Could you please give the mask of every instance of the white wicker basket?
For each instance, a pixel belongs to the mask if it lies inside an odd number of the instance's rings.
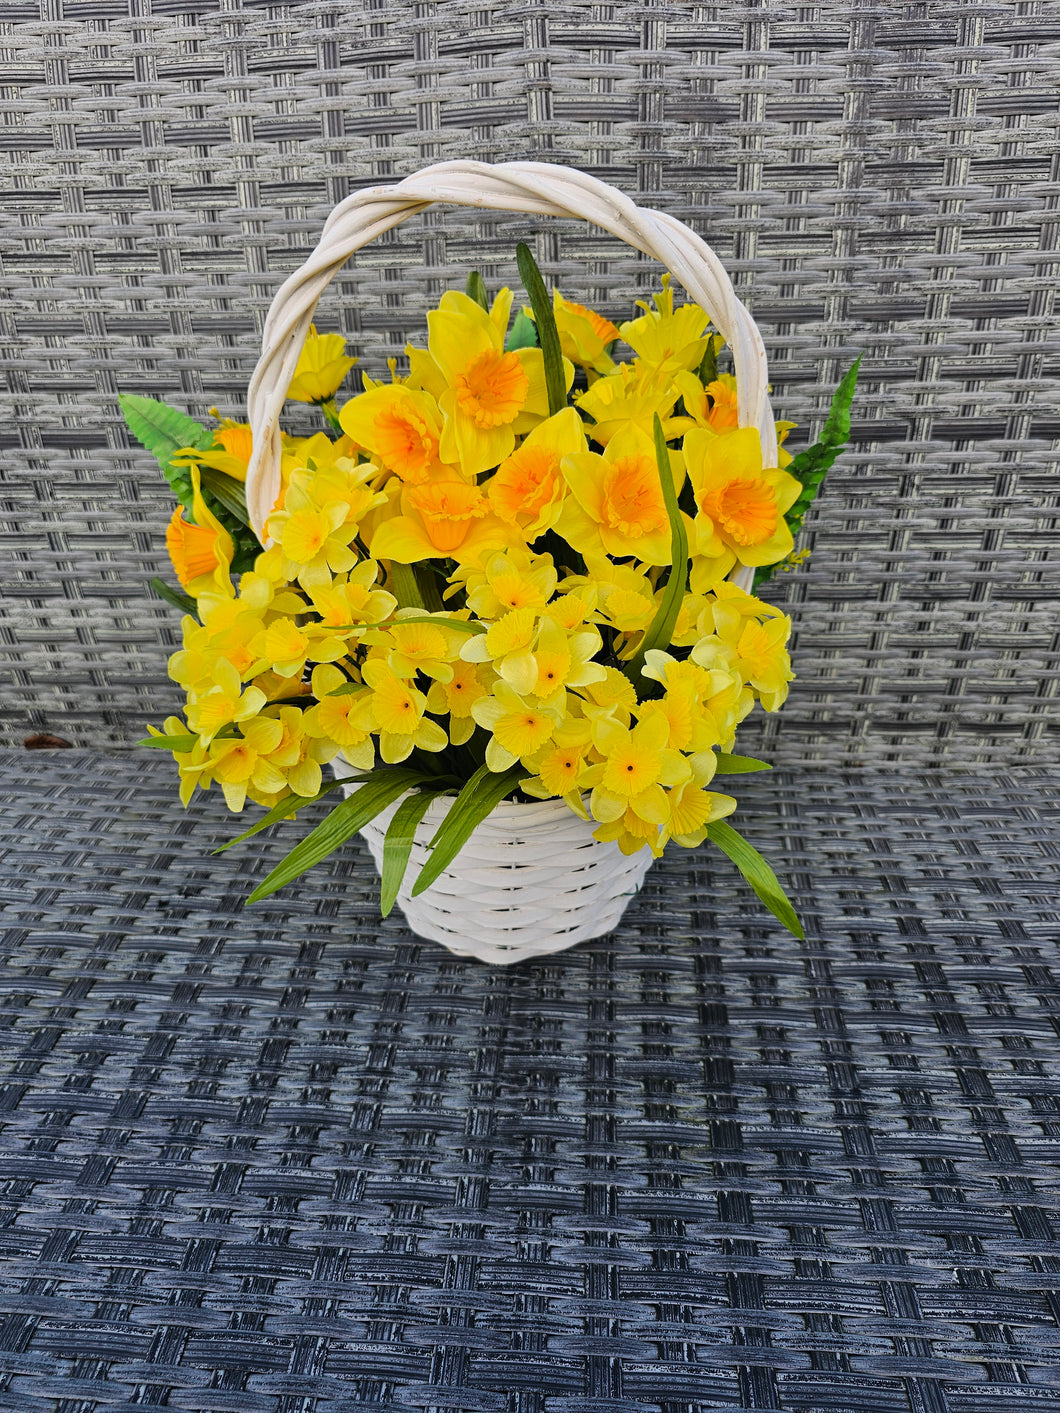
[[[468,160],[435,164],[393,185],[360,190],[332,211],[315,252],[278,290],[266,319],[262,353],[250,384],[247,406],[254,446],[245,488],[250,518],[260,538],[281,486],[279,417],[320,296],[347,258],[372,239],[436,202],[588,220],[659,261],[708,314],[731,348],[738,382],[738,424],[759,430],[765,466],[777,465],[777,439],[768,395],[766,360],[761,336],[715,253],[690,228],[665,213],[639,207],[618,190],[576,169],[527,161],[492,165]],[[560,800],[530,804],[503,804],[478,828],[448,871],[416,900],[405,887],[398,900],[413,931],[460,954],[503,964],[558,950],[613,929],[652,862],[647,849],[627,859],[615,846],[592,839],[592,825],[575,817]],[[431,837],[452,800],[434,801],[417,833],[407,878],[414,881]],[[362,831],[378,867],[391,808]],[[749,590],[754,571],[739,567],[730,578]]]
[[[455,954],[503,965],[558,951],[614,930],[654,860],[647,849],[626,857],[615,844],[593,839],[594,825],[577,817],[559,799],[524,804],[503,802],[474,831],[452,866],[417,898],[409,892],[428,856],[428,843],[456,798],[444,797],[432,802],[416,832],[408,867],[397,901],[412,932],[443,945]],[[400,802],[396,802],[360,831],[380,871],[385,832]]]

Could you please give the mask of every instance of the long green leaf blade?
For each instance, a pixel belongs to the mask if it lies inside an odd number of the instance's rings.
[[[160,598],[185,614],[197,615],[197,601],[189,595],[175,589],[159,577],[155,576],[150,579],[149,584],[153,592]]]
[[[368,774],[333,781],[324,786],[313,796],[303,797],[293,794],[280,801],[249,829],[212,852],[216,854],[222,853],[290,816],[305,807],[311,805],[342,785],[359,782],[369,779]]]
[[[643,669],[647,652],[653,649],[665,650],[669,647],[683,600],[688,578],[688,545],[687,534],[670,468],[669,455],[658,414],[654,418],[655,449],[661,487],[671,527],[671,571],[660,604],[637,653],[624,670],[636,687],[643,683]]]
[[[519,272],[529,297],[534,314],[538,338],[543,355],[544,371],[550,415],[554,415],[566,405],[566,383],[559,336],[551,303],[540,271],[527,245],[521,241],[517,246],[516,255]]]
[[[420,790],[401,802],[390,823],[384,839],[380,898],[381,916],[388,917],[393,908],[407,869],[417,828],[431,802],[446,791],[436,790]]]
[[[423,782],[423,777],[416,772],[396,768],[372,772],[372,777],[353,795],[340,802],[320,824],[296,846],[251,894],[247,900],[247,905],[261,900],[292,881],[335,850],[405,791]]]
[[[417,896],[432,884],[463,848],[475,827],[485,819],[496,805],[517,785],[520,778],[525,777],[525,769],[519,764],[502,773],[495,773],[483,764],[465,785],[431,841],[431,852],[412,889],[412,896]]]
[[[466,292],[469,297],[479,304],[482,309],[489,311],[489,302],[488,295],[484,280],[480,272],[472,269],[468,274],[466,282]]]
[[[227,474],[209,466],[203,466],[200,471],[202,487],[245,527],[250,525],[244,485]]]
[[[717,820],[707,825],[707,835],[735,864],[758,897],[781,923],[800,940],[804,939],[804,931],[794,910],[773,870],[759,852],[725,820]]]
[[[756,758],[719,752],[717,756],[717,762],[716,773],[721,775],[759,772],[773,769],[772,765]]]

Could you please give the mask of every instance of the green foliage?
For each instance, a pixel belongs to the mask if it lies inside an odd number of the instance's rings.
[[[241,843],[274,824],[292,816],[299,810],[316,802],[335,789],[344,784],[366,781],[370,778],[367,774],[338,780],[334,780],[323,786],[314,796],[304,797],[294,794],[290,795],[271,808],[256,824],[213,852],[219,854]]]
[[[412,889],[412,895],[417,896],[430,886],[456,857],[474,830],[504,798],[516,788],[520,779],[526,776],[525,768],[518,763],[503,773],[494,773],[485,765],[481,766],[464,786],[430,843],[431,852]]]
[[[480,272],[473,270],[467,275],[466,288],[466,294],[488,312],[489,308],[489,300],[484,280]]]
[[[155,576],[149,582],[151,588],[158,597],[184,613],[197,616],[197,601],[189,595],[174,588],[159,577]]]
[[[769,763],[751,757],[718,752],[716,773],[720,775],[750,773],[773,769]]]
[[[203,466],[200,472],[200,483],[203,491],[214,503],[218,504],[242,526],[249,526],[250,522],[246,499],[245,487],[243,483],[213,467]]]
[[[505,343],[505,350],[510,351],[538,346],[537,330],[534,321],[526,315],[523,310],[518,310]]]
[[[213,434],[193,419],[156,399],[130,394],[119,394],[118,402],[130,431],[145,448],[155,456],[178,501],[190,513],[192,506],[192,489],[187,467],[174,465],[171,459],[175,452],[185,447],[192,446],[204,449],[212,444]]]
[[[705,387],[718,378],[717,354],[724,341],[720,335],[713,335],[708,338],[706,350],[698,370],[698,378]]]
[[[731,859],[762,902],[792,934],[800,940],[804,939],[804,931],[794,910],[773,870],[759,852],[730,825],[724,820],[717,820],[707,825],[707,837]]]
[[[840,382],[834,394],[820,440],[795,456],[785,470],[801,482],[804,490],[785,514],[785,519],[794,536],[800,531],[807,510],[819,492],[827,473],[847,444],[850,431],[850,411],[855,393],[861,358],[860,354]],[[754,591],[769,580],[778,566],[756,568],[754,579]]]
[[[566,383],[559,337],[551,302],[539,269],[527,245],[520,241],[516,251],[518,268],[532,306],[538,340],[543,354],[544,370],[550,415],[554,415],[566,406]]]
[[[418,773],[396,767],[377,768],[356,793],[340,802],[316,828],[300,842],[249,896],[247,904],[259,901],[285,886],[335,850],[402,794],[424,782],[424,777]]]
[[[670,468],[669,455],[658,414],[654,418],[655,451],[661,486],[671,528],[671,570],[660,604],[636,655],[623,669],[635,686],[644,690],[643,668],[647,652],[653,649],[669,649],[686,588],[688,576],[688,547],[687,534]]]
[[[446,791],[440,789],[418,791],[399,804],[384,837],[380,902],[382,916],[387,918],[392,910],[406,872],[417,828],[431,802]]]

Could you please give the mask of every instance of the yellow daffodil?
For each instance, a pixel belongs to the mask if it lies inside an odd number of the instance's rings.
[[[738,429],[719,435],[697,427],[686,434],[684,441],[686,465],[699,510],[695,523],[696,552],[710,553],[699,546],[717,536],[742,565],[755,566],[774,564],[792,551],[793,537],[783,516],[801,493],[801,483],[779,468],[763,468],[759,434],[755,428]]]
[[[614,373],[598,379],[587,391],[576,398],[577,407],[594,421],[588,432],[591,439],[602,446],[607,445],[615,434],[634,428],[650,438],[653,432],[654,418],[658,414],[667,441],[675,439],[693,424],[689,418],[672,415],[680,394],[671,380],[655,369],[639,364],[619,364]]]
[[[527,543],[532,543],[554,525],[560,513],[567,487],[559,466],[564,457],[586,452],[587,444],[582,422],[575,409],[566,407],[536,426],[501,464],[485,488],[493,511],[504,523],[517,528]]]
[[[484,663],[492,662],[494,668],[513,691],[525,694],[532,693],[536,687],[538,669],[533,650],[539,627],[535,609],[528,607],[513,610],[491,624],[486,633],[469,638],[461,648],[460,656],[466,662]]]
[[[690,775],[690,767],[682,754],[666,745],[668,733],[666,721],[652,716],[628,729],[611,720],[601,719],[594,723],[594,744],[605,760],[586,772],[586,783],[593,785],[590,806],[593,816],[601,823],[613,822],[630,809],[640,819],[658,825],[665,823],[668,812],[664,787],[678,784]]]
[[[504,352],[504,328],[474,301],[458,292],[450,291],[443,295],[437,310],[428,314],[429,352],[447,385],[438,400],[445,419],[440,449],[443,462],[459,465],[464,476],[471,478],[497,466],[514,451],[516,433],[528,431],[549,414],[542,353],[538,347]],[[573,366],[568,364],[568,387],[573,375]],[[510,307],[511,291],[501,291],[506,298]]]
[[[492,771],[499,772],[507,769],[521,759],[531,757],[551,739],[556,728],[563,718],[563,708],[551,703],[530,704],[505,681],[497,681],[492,694],[476,701],[471,708],[474,721],[492,733],[485,755],[486,763]]]
[[[609,373],[614,366],[607,347],[620,337],[618,328],[609,320],[580,304],[567,300],[556,290],[553,294],[553,312],[560,340],[562,354],[574,364],[600,374]]]
[[[650,565],[668,565],[671,560],[671,531],[653,444],[647,436],[630,427],[611,438],[602,456],[592,453],[564,457],[561,470],[573,494],[565,502],[556,529],[581,554],[605,554],[621,558],[632,557]],[[676,493],[680,491],[684,475],[681,454],[670,450],[670,472]]]
[[[379,660],[368,660],[361,669],[364,680],[372,690],[371,708],[378,733],[380,754],[385,764],[399,763],[407,758],[415,747],[434,753],[443,750],[449,741],[442,727],[425,717],[427,698],[409,682],[401,678],[385,663]]]
[[[435,399],[429,393],[400,384],[376,386],[347,402],[339,414],[342,427],[357,444],[367,450],[380,465],[395,474],[407,485],[421,485],[433,476],[447,475],[451,479],[461,476],[458,464],[443,470],[439,452],[443,422],[442,414]]]
[[[671,279],[668,273],[663,278],[661,292],[653,296],[655,308],[642,301],[636,303],[644,312],[642,316],[619,326],[622,337],[645,363],[670,379],[679,371],[695,369],[701,364],[709,340],[704,335],[710,318],[697,304],[685,304],[675,310]]]
[[[370,770],[375,762],[375,749],[371,734],[373,727],[372,696],[366,686],[351,681],[347,675],[332,665],[323,664],[316,667],[312,675],[312,689],[318,703],[305,713],[304,726],[306,735],[332,747],[331,758],[340,751],[352,767],[359,770]]]
[[[345,355],[345,339],[339,334],[319,335],[313,325],[298,361],[287,395],[290,400],[315,403],[325,402],[334,396],[349,369],[358,359]]]
[[[247,721],[257,715],[266,704],[265,694],[258,688],[251,685],[243,692],[239,674],[231,664],[220,659],[214,666],[211,683],[202,690],[194,690],[189,693],[186,713],[191,730],[199,735],[205,746],[226,726]]]
[[[473,734],[476,724],[472,714],[474,704],[489,695],[489,687],[483,679],[486,671],[469,662],[458,660],[451,665],[451,675],[447,680],[433,680],[427,692],[428,710],[436,715],[449,714],[448,736],[453,745],[463,745]]]
[[[232,537],[207,506],[202,493],[200,469],[191,465],[190,471],[193,493],[193,525],[184,519],[182,507],[178,506],[168,527],[166,536],[167,550],[180,583],[194,597],[208,588],[213,587],[232,594],[229,573],[235,549]]]
[[[453,558],[462,563],[479,561],[485,553],[500,547],[511,540],[511,530],[491,513],[487,499],[477,486],[464,480],[431,480],[421,485],[403,488],[400,498],[400,514],[378,521],[371,537],[370,552],[373,558],[394,560],[406,564],[434,558]]]
[[[551,556],[534,554],[524,547],[513,547],[484,556],[481,565],[461,565],[452,577],[453,588],[463,585],[469,609],[481,620],[493,620],[516,608],[544,609],[556,591],[558,576]]]

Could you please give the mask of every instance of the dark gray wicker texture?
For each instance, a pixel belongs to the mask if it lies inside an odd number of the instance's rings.
[[[170,610],[147,595],[146,580],[161,569],[168,498],[149,457],[130,447],[114,403],[119,389],[163,395],[199,415],[212,403],[239,414],[264,309],[344,194],[444,158],[541,158],[580,166],[693,224],[725,258],[768,338],[778,407],[809,429],[854,350],[866,354],[855,441],[812,524],[813,567],[777,585],[796,616],[799,681],[777,737],[771,722],[763,743],[778,759],[933,765],[1055,760],[1055,689],[1060,670],[1055,622],[1057,373],[1053,303],[1060,256],[1060,148],[1056,138],[1060,13],[1048,0],[815,3],[492,4],[351,0],[265,5],[254,0],[8,0],[0,7],[4,172],[0,179],[0,349],[9,388],[0,405],[0,476],[8,565],[2,629],[12,685],[2,701],[10,737],[47,729],[86,745],[130,741],[177,700],[164,668],[177,629]],[[358,257],[322,305],[321,326],[343,328],[372,372],[421,329],[425,307],[474,263],[494,282],[515,277],[511,247],[525,226],[504,216],[433,211]],[[622,318],[658,272],[599,233],[568,222],[539,230],[537,255],[568,292]]]
[[[5,1082],[0,1092],[0,1408],[5,1413],[127,1413],[148,1406],[202,1413],[354,1413],[361,1409],[472,1413],[701,1413],[754,1408],[803,1413],[1030,1413],[1060,1409],[1060,929],[1054,780],[1036,772],[972,776],[906,792],[885,772],[744,778],[745,825],[792,885],[808,929],[800,945],[754,907],[723,861],[680,853],[656,866],[617,934],[547,960],[494,969],[415,941],[397,916],[379,924],[370,859],[355,843],[299,887],[244,912],[240,896],[285,848],[282,839],[210,859],[232,822],[212,795],[186,817],[174,800],[168,763],[152,758],[135,784],[125,756],[69,752],[5,757],[3,1039]]]

